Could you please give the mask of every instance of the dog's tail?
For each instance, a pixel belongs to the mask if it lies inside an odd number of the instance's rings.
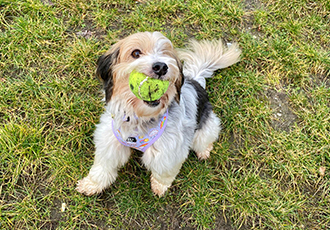
[[[206,84],[205,78],[209,78],[212,77],[213,72],[219,69],[222,69],[232,65],[239,61],[239,59],[241,52],[236,43],[232,44],[227,47],[224,46],[221,40],[216,40],[210,41],[204,40],[199,42],[195,40],[191,40],[189,44],[186,49],[178,49],[179,58],[184,61],[183,70],[184,75],[188,78],[193,79],[200,83],[204,89]]]

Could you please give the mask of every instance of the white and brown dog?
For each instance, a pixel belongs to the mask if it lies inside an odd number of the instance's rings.
[[[143,151],[142,162],[151,172],[151,189],[157,195],[162,196],[172,183],[188,155],[190,148],[195,151],[199,159],[204,159],[208,158],[221,129],[220,120],[214,113],[205,90],[206,78],[210,78],[215,70],[225,68],[239,61],[240,52],[236,43],[228,47],[224,47],[221,41],[192,41],[186,49],[176,51],[170,41],[159,32],[143,32],[129,36],[112,46],[110,50],[99,58],[97,72],[99,78],[103,81],[106,101],[105,111],[101,118],[94,134],[96,149],[94,163],[87,177],[79,181],[76,189],[81,193],[91,195],[101,192],[116,180],[118,169],[128,161],[131,153],[131,147]],[[129,85],[129,75],[134,70],[150,77],[166,80],[170,82],[169,88],[159,100],[148,102],[137,98],[131,91]]]

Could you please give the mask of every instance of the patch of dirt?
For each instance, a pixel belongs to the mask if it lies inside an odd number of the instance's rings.
[[[62,214],[60,210],[62,205],[62,202],[60,200],[56,199],[52,202],[53,204],[50,209],[50,221],[43,226],[43,229],[57,229],[59,225],[59,221],[62,220]]]
[[[254,15],[255,17],[254,11],[258,9],[262,9],[263,8],[263,4],[258,0],[245,0],[244,3],[244,9],[245,13],[243,17],[244,20],[243,20],[241,28],[242,31],[246,31],[248,33],[252,34],[253,38],[257,39],[263,37],[264,35],[262,28],[260,25],[256,25],[255,19]]]
[[[245,10],[248,11],[252,11],[256,9],[261,7],[261,4],[259,0],[245,0],[244,2]]]
[[[292,111],[289,104],[289,99],[287,95],[285,93],[281,92],[277,92],[273,90],[269,89],[266,93],[266,97],[268,98],[270,102],[270,106],[273,112],[273,114],[271,122],[272,127],[276,130],[281,131],[285,131],[289,132],[291,130],[291,126],[297,121],[297,117]]]
[[[315,85],[319,86],[323,85],[329,88],[330,88],[330,71],[329,73],[319,74],[314,76],[310,76],[311,80],[313,81]]]
[[[103,37],[106,37],[107,33],[106,31],[100,28],[98,28],[94,25],[93,21],[89,20],[85,20],[84,23],[85,26],[82,28],[83,27],[73,28],[69,29],[68,33],[73,33],[78,37],[82,37],[86,39],[92,39],[93,37],[97,39],[97,40],[101,40],[105,38]]]
[[[155,225],[160,227],[158,228],[162,230],[173,229],[186,229],[184,230],[196,229],[196,227],[191,224],[189,220],[192,218],[186,215],[187,214],[182,214],[179,207],[174,204],[172,205],[168,205],[165,207],[167,214],[163,214],[159,213],[159,217],[156,222]],[[234,229],[232,227],[229,219],[226,221],[224,217],[221,214],[217,215],[216,220],[213,224],[214,224],[214,229],[223,230],[230,230]]]
[[[41,0],[42,3],[47,6],[51,6],[49,7],[56,5],[50,0]]]

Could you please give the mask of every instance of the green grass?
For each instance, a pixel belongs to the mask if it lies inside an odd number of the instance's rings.
[[[327,0],[309,1],[224,0],[220,1],[146,1],[142,3],[127,0],[123,1],[92,0],[88,1],[48,0],[36,1],[1,0],[0,5],[0,217],[0,228],[7,229],[174,229],[180,227],[206,229],[330,229],[330,51],[330,4]],[[120,172],[117,181],[100,196],[85,197],[74,190],[76,182],[87,174],[93,160],[94,149],[92,135],[103,108],[100,92],[100,85],[94,76],[97,58],[118,40],[134,32],[159,30],[174,42],[174,46],[181,47],[191,38],[202,39],[223,38],[226,42],[238,41],[243,52],[241,62],[227,69],[216,72],[215,77],[207,81],[207,88],[215,111],[223,122],[223,130],[209,160],[200,163],[194,153],[190,154],[175,182],[163,199],[154,197],[150,189],[149,174],[139,162],[140,153],[135,152],[134,156]],[[67,205],[66,211],[61,212],[62,202]],[[86,31],[87,36],[81,36]]]

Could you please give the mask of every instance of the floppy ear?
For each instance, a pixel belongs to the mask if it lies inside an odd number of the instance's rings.
[[[113,80],[112,66],[118,62],[119,53],[120,47],[116,45],[100,57],[99,58],[97,62],[97,70],[96,72],[97,76],[103,83],[104,88],[106,96],[106,102],[108,102],[111,98],[113,92],[113,88],[114,84]]]
[[[181,88],[184,82],[183,67],[183,66],[180,60],[176,57],[175,60],[176,58],[177,65],[179,69],[179,74],[178,78],[175,82],[175,85],[177,93],[175,97],[175,99],[179,105],[180,100],[181,90]]]

